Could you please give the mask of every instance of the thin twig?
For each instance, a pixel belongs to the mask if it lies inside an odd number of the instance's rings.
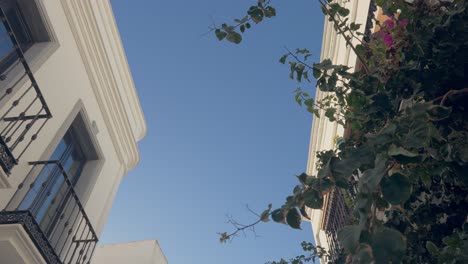
[[[445,105],[445,103],[449,97],[455,95],[459,94],[468,93],[468,88],[462,88],[464,89],[456,90],[450,90],[444,95],[442,97],[440,105]]]
[[[257,216],[260,217],[260,215],[256,213],[252,210],[250,208],[247,203],[246,206],[246,207],[248,211]]]
[[[294,57],[294,59],[306,67],[312,70],[314,70],[314,68],[303,61],[297,56],[293,53],[286,47],[284,47],[289,54],[290,55],[293,57]]]

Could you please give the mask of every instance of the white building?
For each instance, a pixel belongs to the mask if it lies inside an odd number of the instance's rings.
[[[339,246],[337,243],[337,231],[347,224],[346,206],[342,195],[333,192],[325,198],[324,205],[321,210],[309,210],[315,242],[317,245],[322,247],[333,253],[339,252]],[[343,136],[344,132],[344,128],[335,122],[330,122],[324,115],[323,110],[318,119],[314,115],[311,135],[308,160],[306,173],[309,175],[317,175],[316,162],[316,152],[324,150],[328,150],[336,148],[336,139]],[[357,57],[350,47],[346,45],[345,39],[336,32],[332,23],[326,18],[324,23],[324,27],[321,56],[320,60],[330,59],[334,64],[343,65],[350,67],[354,70],[357,64]],[[372,30],[372,24],[369,18],[376,15],[376,7],[371,0],[335,0],[339,3],[350,10],[349,23],[353,22],[362,25],[360,31],[366,35],[370,34]],[[317,89],[315,97],[316,102],[320,100],[328,94]]]
[[[92,262],[94,264],[127,264],[131,263],[144,264],[168,264],[167,260],[159,245],[158,241],[154,240],[145,240],[143,241],[138,241],[134,242],[105,245],[97,247]]]
[[[5,264],[76,263],[88,263],[95,248],[121,180],[139,161],[137,142],[145,136],[146,126],[109,0],[0,0],[2,22],[0,28],[0,209],[0,262]]]

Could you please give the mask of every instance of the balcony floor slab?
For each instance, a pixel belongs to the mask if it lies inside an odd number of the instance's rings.
[[[11,212],[7,211],[2,211],[0,214],[0,242],[11,240],[17,244],[9,243],[12,245],[18,245],[17,248],[18,255],[13,251],[9,252],[3,252],[2,244],[0,244],[0,256],[2,256],[2,264],[3,262],[3,257],[5,253],[11,254],[12,259],[13,258],[24,256],[28,257],[23,259],[28,262],[10,262],[13,264],[19,263],[44,264],[62,264],[49,243],[46,236],[42,232],[40,228],[29,211],[15,211]],[[7,242],[5,249],[7,251],[12,247]]]
[[[5,224],[0,226],[0,254],[2,263],[27,264],[46,264],[46,262],[37,248],[35,244],[30,237],[28,233],[21,224]]]

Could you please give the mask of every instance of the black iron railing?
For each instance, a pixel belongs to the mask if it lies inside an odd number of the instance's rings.
[[[343,250],[338,240],[338,231],[342,229],[345,226],[349,224],[350,214],[350,209],[346,204],[344,195],[341,189],[337,188],[330,193],[328,205],[325,211],[326,214],[323,229],[326,235],[329,248],[330,261],[334,262],[343,254]]]
[[[58,161],[38,161],[29,163],[34,167],[24,181],[20,183],[16,192],[7,206],[0,214],[0,224],[6,224],[17,223],[22,224],[48,264],[89,264],[98,240],[97,236],[74,188],[62,164]]]
[[[52,116],[50,111],[33,74],[28,64],[10,23],[3,9],[0,8],[0,18],[4,27],[5,35],[0,37],[0,43],[2,47],[2,54],[0,54],[0,62],[3,66],[0,73],[0,165],[7,174],[10,174],[11,170],[33,142],[37,139],[38,135],[48,121]],[[10,49],[6,51],[3,51],[6,47]]]
[[[336,188],[329,194],[327,208],[324,209],[325,215],[322,227],[326,234],[330,257],[329,261],[336,262],[339,258],[343,256],[343,249],[338,240],[338,233],[342,228],[351,223],[352,217],[353,205],[357,192],[357,182],[358,176],[352,175],[348,190]]]

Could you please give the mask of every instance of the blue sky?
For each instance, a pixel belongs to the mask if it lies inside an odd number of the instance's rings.
[[[247,223],[257,219],[245,209],[245,204],[260,213],[270,202],[279,207],[296,183],[295,175],[305,171],[312,117],[295,103],[293,91],[298,84],[288,78],[288,67],[278,63],[278,59],[284,52],[284,48],[310,48],[317,62],[320,53],[323,25],[323,17],[315,1],[300,0],[292,1],[273,1],[277,9],[278,16],[252,28],[245,36],[241,46],[217,41],[212,33],[205,34],[213,21],[219,23],[241,17],[254,0],[149,1],[145,0],[121,1],[113,0],[112,4],[148,126],[147,137],[140,142],[141,162],[122,182],[101,239],[103,244],[148,239],[157,239],[171,264],[201,263],[206,264],[263,263],[283,257],[291,257],[301,253],[300,242],[313,240],[310,224],[302,223],[303,231],[293,230],[283,225],[268,223],[257,227],[257,238],[248,233],[227,244],[219,244],[217,232],[232,230],[226,222],[226,214],[231,214],[241,222]]]

